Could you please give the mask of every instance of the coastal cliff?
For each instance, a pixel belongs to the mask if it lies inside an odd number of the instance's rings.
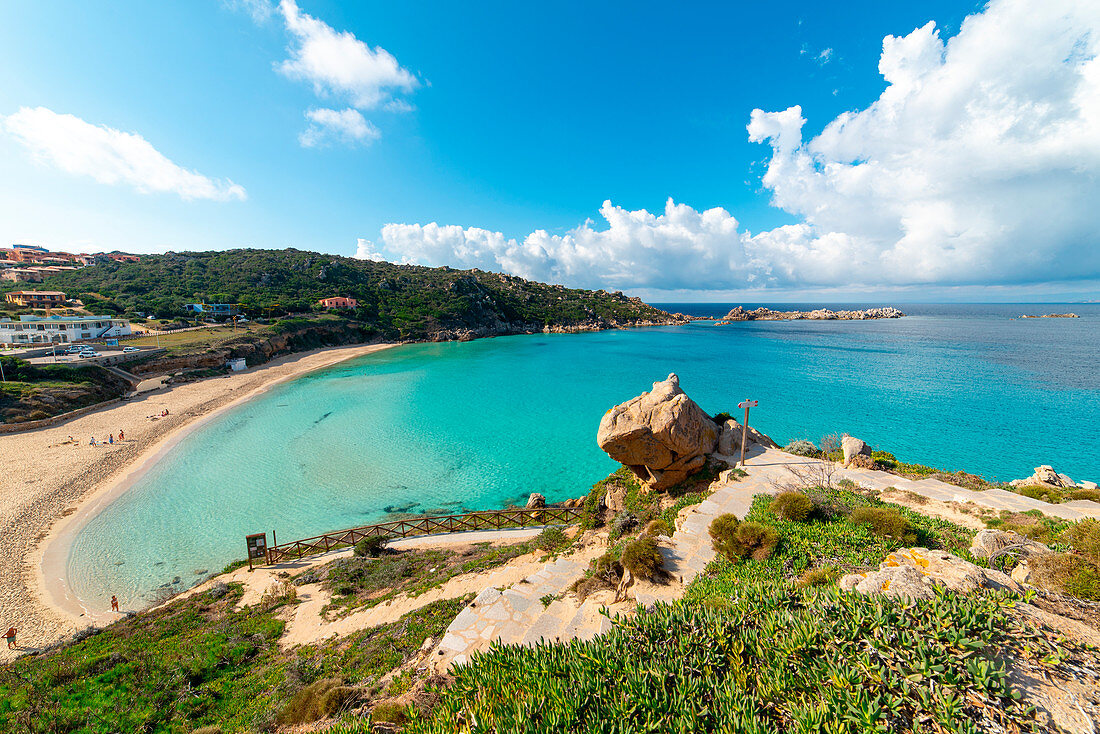
[[[883,307],[860,310],[849,310],[833,311],[829,309],[817,309],[809,311],[777,311],[763,307],[752,310],[748,310],[741,306],[737,306],[716,323],[720,325],[736,322],[762,320],[780,321],[785,320],[859,320],[900,318],[906,315],[895,307]]]

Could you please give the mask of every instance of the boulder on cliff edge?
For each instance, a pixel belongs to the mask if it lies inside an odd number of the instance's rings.
[[[739,454],[742,438],[743,427],[737,420],[729,419],[723,423],[718,443],[717,453],[724,456],[736,458]],[[768,436],[749,426],[747,431],[746,444],[756,443],[767,448],[779,448],[777,444]]]
[[[652,390],[614,407],[603,415],[597,437],[597,444],[614,459],[630,468],[647,487],[659,490],[674,486],[704,466],[707,455],[714,450],[720,430],[705,412],[680,389],[677,374],[670,374],[665,381],[654,383]]]

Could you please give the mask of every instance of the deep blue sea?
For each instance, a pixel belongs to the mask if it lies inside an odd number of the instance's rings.
[[[73,589],[93,609],[113,592],[126,604],[143,604],[162,583],[185,585],[243,555],[246,533],[276,531],[282,541],[376,521],[400,513],[448,513],[520,503],[536,490],[552,501],[581,495],[615,466],[594,444],[602,413],[676,371],[684,390],[709,412],[730,411],[744,398],[760,400],[751,422],[781,443],[845,431],[910,461],[969,471],[1002,480],[1026,476],[1041,462],[1077,479],[1100,480],[1100,304],[901,305],[907,318],[873,321],[712,323],[568,335],[533,335],[392,348],[280,385],[195,431],[160,461],[132,489],[82,528],[73,546],[69,567]],[[669,310],[720,317],[734,304],[662,304]],[[1078,312],[1080,319],[1016,319],[1019,314]],[[770,304],[777,309],[815,308],[821,304]]]

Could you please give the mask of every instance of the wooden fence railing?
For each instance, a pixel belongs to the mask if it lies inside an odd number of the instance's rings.
[[[303,557],[353,545],[363,539],[375,536],[390,538],[399,538],[490,529],[501,529],[542,525],[572,524],[578,521],[582,514],[582,507],[549,507],[538,509],[517,509],[475,512],[457,515],[420,517],[385,522],[338,531],[268,547],[266,551],[266,563],[272,564],[291,559],[299,559]]]

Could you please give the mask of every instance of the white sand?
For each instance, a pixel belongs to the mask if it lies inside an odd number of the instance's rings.
[[[65,567],[69,553],[65,532],[79,510],[83,516],[123,490],[163,452],[204,421],[232,405],[259,394],[276,383],[392,345],[360,345],[319,350],[287,356],[243,372],[151,392],[54,426],[15,434],[0,435],[0,605],[0,628],[17,627],[19,645],[24,651],[51,643],[90,621],[62,603],[65,597]],[[89,438],[104,439],[113,432],[116,444],[90,447]],[[0,661],[10,659],[15,653],[0,645]],[[169,417],[149,420],[167,408]],[[125,441],[118,442],[118,431],[125,431]]]

